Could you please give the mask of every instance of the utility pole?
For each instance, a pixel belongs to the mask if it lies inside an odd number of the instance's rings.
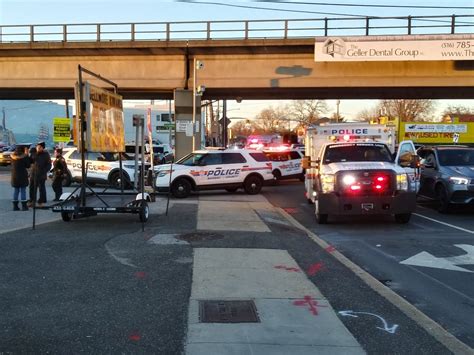
[[[67,99],[65,99],[65,106],[66,104],[65,110],[66,114],[66,118],[70,118],[69,109],[69,100]]]
[[[336,115],[336,119],[337,121],[335,122],[339,122],[340,121],[339,110],[340,100],[338,99],[336,103],[337,107]]]
[[[223,147],[226,148],[227,146],[227,139],[228,141],[227,134],[228,136],[227,129],[227,108],[226,101],[224,98],[223,103]]]
[[[4,130],[6,130],[6,120],[5,107],[2,107],[2,111],[3,115],[2,124]]]

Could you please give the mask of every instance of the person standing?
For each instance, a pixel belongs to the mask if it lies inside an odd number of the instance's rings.
[[[28,185],[28,169],[30,165],[30,160],[28,156],[28,148],[26,147],[17,146],[15,152],[11,156],[12,161],[11,164],[11,184],[14,189],[12,202],[14,211],[20,211],[19,202],[21,201],[22,209],[23,211],[27,211],[28,209],[26,197],[26,188]],[[19,196],[22,200],[18,201]]]
[[[32,171],[33,178],[35,186],[34,190],[33,202],[36,198],[37,187],[39,190],[39,198],[37,201],[38,207],[42,208],[47,201],[47,197],[45,183],[47,179],[47,175],[51,169],[51,158],[49,153],[45,149],[45,142],[39,142],[36,147],[37,152],[35,160]]]
[[[55,193],[55,197],[54,201],[59,201],[61,195],[63,191],[62,186],[64,177],[67,172],[67,165],[65,160],[62,155],[62,148],[56,148],[55,153],[55,159],[53,163],[53,177],[52,187]]]
[[[32,207],[33,203],[35,199],[35,184],[33,171],[36,158],[36,154],[37,152],[36,147],[31,147],[29,151],[30,168],[29,175],[29,194],[28,207]]]

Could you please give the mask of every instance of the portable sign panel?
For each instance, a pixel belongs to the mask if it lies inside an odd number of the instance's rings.
[[[124,122],[122,100],[122,96],[113,93],[109,91],[87,83],[85,84],[86,92],[87,132],[87,137],[86,142],[88,151],[97,152],[121,152],[125,151],[125,141]]]
[[[68,118],[53,118],[53,141],[58,143],[61,142],[69,142],[71,134],[70,127],[70,119]]]

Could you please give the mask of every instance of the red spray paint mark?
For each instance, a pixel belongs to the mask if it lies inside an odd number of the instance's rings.
[[[133,341],[137,341],[141,340],[141,335],[137,332],[135,331],[130,334],[128,338],[129,338],[129,340]]]
[[[298,212],[297,208],[283,208],[283,210],[290,214],[294,214]]]
[[[322,262],[318,262],[318,263],[313,264],[308,268],[307,273],[310,276],[312,276],[322,270],[324,266]]]
[[[136,278],[140,279],[144,279],[146,276],[146,272],[140,271],[139,272],[135,272],[135,274],[134,274]]]
[[[325,250],[326,252],[331,253],[335,251],[337,249],[333,246],[331,245],[325,248]]]
[[[317,307],[326,307],[321,305],[320,304],[319,306],[317,301],[311,298],[313,297],[310,296],[304,296],[304,299],[302,300],[297,300],[293,302],[293,305],[300,306],[307,306],[309,307],[309,311],[314,315],[318,315],[318,312]]]
[[[278,265],[274,266],[274,268],[279,269],[281,269],[292,272],[300,272],[301,270],[297,268],[293,267],[288,267],[284,265]]]

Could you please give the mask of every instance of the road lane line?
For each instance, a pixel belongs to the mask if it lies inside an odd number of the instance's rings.
[[[474,231],[470,230],[460,227],[444,222],[437,220],[433,218],[428,217],[417,213],[413,213],[413,215],[415,215],[440,224],[462,231],[472,234],[474,234]]]
[[[455,354],[467,354],[472,355],[472,349],[467,345],[458,339],[444,328],[398,294],[380,282],[367,272],[350,260],[337,250],[331,253],[338,261],[347,267],[366,283],[371,288],[392,303],[410,318],[422,327],[427,333],[431,335]],[[307,228],[281,208],[274,207],[297,228],[307,233],[308,237],[322,248],[327,248],[329,244]]]

